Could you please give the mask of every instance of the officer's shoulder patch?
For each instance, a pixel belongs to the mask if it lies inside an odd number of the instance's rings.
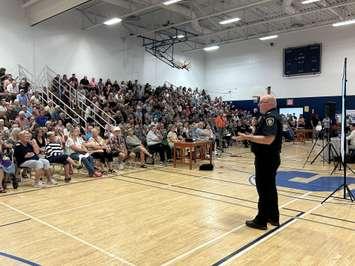
[[[267,126],[271,126],[270,127],[274,125],[275,121],[274,117],[268,117],[267,119],[266,117],[266,122]]]

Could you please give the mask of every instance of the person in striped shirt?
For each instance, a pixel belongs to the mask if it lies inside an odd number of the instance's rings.
[[[65,154],[64,153],[61,142],[58,139],[55,133],[56,132],[48,132],[47,135],[48,139],[48,143],[45,147],[46,158],[50,163],[63,164],[64,166],[65,178],[65,182],[70,182],[71,178],[71,176],[73,173],[73,168],[74,160],[69,157],[69,155]]]

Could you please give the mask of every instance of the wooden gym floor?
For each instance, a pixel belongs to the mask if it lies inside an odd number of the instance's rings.
[[[253,157],[249,150],[241,147],[232,147],[220,158],[215,160],[215,170],[211,172],[191,171],[181,165],[175,169],[171,167],[129,168],[119,174],[100,179],[90,179],[80,175],[71,183],[43,189],[35,189],[25,184],[16,191],[10,190],[0,196],[0,265],[228,265],[355,265],[355,203],[334,197],[321,206],[320,202],[331,192],[292,188],[286,185],[278,186],[282,227],[278,228],[269,226],[268,232],[245,228],[245,220],[253,217],[256,213],[257,199],[256,190],[252,183]],[[303,169],[303,164],[312,144],[294,144],[286,143],[283,149],[281,170],[291,176],[296,183],[303,184],[311,183],[323,176],[328,176],[333,166],[319,160],[313,165],[308,164]],[[309,179],[302,178],[303,173],[314,172],[318,174]],[[355,183],[350,188],[355,189]]]

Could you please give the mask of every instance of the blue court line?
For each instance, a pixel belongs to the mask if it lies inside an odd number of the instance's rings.
[[[24,263],[28,265],[35,266],[40,266],[40,264],[35,263],[20,257],[19,257],[9,254],[1,252],[0,251],[0,256],[6,257],[14,260],[17,261]]]

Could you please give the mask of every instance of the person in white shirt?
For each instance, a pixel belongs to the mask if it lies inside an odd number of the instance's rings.
[[[167,137],[168,143],[171,149],[173,149],[174,145],[174,143],[179,141],[179,139],[176,132],[177,132],[177,127],[174,125],[172,125],[169,132],[168,131]]]
[[[151,124],[146,138],[148,149],[151,154],[158,153],[159,153],[160,159],[160,161],[165,163],[166,161],[165,155],[165,151],[164,147],[162,143],[163,139],[163,137],[156,125],[152,124]]]
[[[13,80],[6,88],[7,92],[11,94],[18,94],[19,92],[19,90],[15,80]]]
[[[349,150],[355,150],[355,124],[352,124],[351,127],[351,131],[350,135],[346,138],[349,142]]]
[[[202,140],[209,140],[211,136],[211,134],[209,130],[204,129],[204,123],[202,122],[198,122],[200,123],[197,123],[196,133],[197,139]]]
[[[76,161],[81,161],[87,170],[90,177],[94,176],[99,177],[103,176],[100,172],[96,171],[95,171],[93,158],[88,152],[88,150],[84,144],[86,143],[80,135],[80,129],[79,127],[75,127],[71,133],[65,144],[66,150],[66,152],[70,157],[71,158]]]
[[[30,102],[36,105],[40,104],[41,103],[40,100],[39,92],[37,91],[36,90],[32,96],[31,95]]]

